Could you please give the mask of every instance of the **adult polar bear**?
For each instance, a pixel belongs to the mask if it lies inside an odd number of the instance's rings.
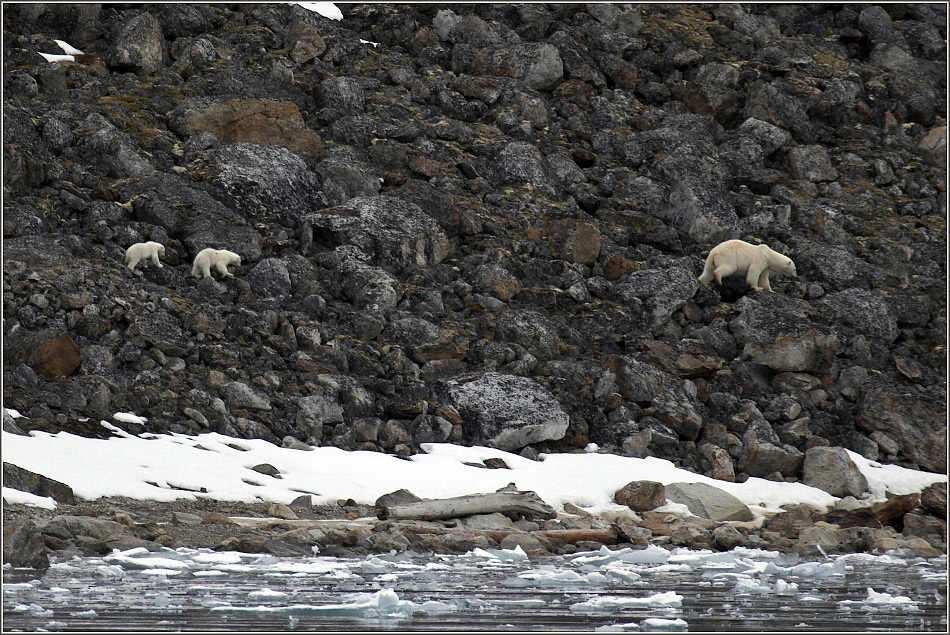
[[[205,248],[197,254],[195,258],[191,275],[197,277],[206,278],[211,277],[211,269],[214,268],[220,273],[222,277],[235,277],[227,270],[229,265],[241,266],[241,256],[233,252],[226,250],[219,250],[211,248]]]
[[[159,268],[163,268],[158,256],[165,256],[165,249],[163,245],[157,242],[151,241],[141,243],[132,244],[126,251],[125,258],[125,263],[130,270],[134,270],[138,264],[146,262],[150,260]]]
[[[755,245],[739,240],[733,239],[721,243],[711,250],[706,260],[704,271],[698,280],[708,286],[714,278],[721,286],[723,278],[735,273],[746,274],[746,281],[754,291],[772,291],[769,281],[769,271],[774,270],[793,277],[797,275],[795,264],[790,258],[775,251],[766,245]]]

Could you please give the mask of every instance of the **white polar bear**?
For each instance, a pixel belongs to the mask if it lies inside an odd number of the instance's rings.
[[[195,257],[191,276],[204,278],[211,277],[211,268],[215,269],[224,277],[235,277],[227,270],[229,265],[241,266],[241,256],[233,252],[226,250],[219,250],[211,248],[206,248],[199,252]]]
[[[137,243],[132,245],[126,250],[125,259],[125,263],[130,270],[134,270],[139,263],[144,263],[150,260],[159,268],[163,268],[159,260],[159,256],[165,257],[165,249],[162,244],[152,241],[142,243]]]
[[[708,286],[713,279],[721,285],[723,278],[735,273],[746,274],[746,281],[754,291],[772,291],[768,275],[770,270],[775,270],[793,277],[797,275],[795,264],[790,258],[773,250],[766,245],[755,245],[739,240],[727,240],[714,247],[707,257],[704,270],[698,281]]]

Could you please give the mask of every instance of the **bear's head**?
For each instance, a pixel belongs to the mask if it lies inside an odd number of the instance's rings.
[[[165,254],[165,249],[163,245],[159,244],[157,249],[157,253],[164,258]]]
[[[791,258],[780,254],[778,259],[780,267],[776,267],[783,273],[792,277],[797,277],[796,267]]]
[[[234,265],[239,266],[241,265],[241,256],[232,252],[230,254],[230,263]]]

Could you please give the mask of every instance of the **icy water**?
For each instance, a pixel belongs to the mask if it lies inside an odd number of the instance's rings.
[[[859,554],[806,562],[775,552],[739,549],[726,553],[678,549],[670,553],[653,545],[645,550],[603,550],[561,557],[531,558],[516,550],[478,550],[462,555],[393,554],[355,559],[325,557],[291,558],[184,548],[153,553],[135,549],[98,558],[74,558],[57,562],[40,578],[21,570],[3,570],[3,630],[33,631],[339,630],[646,631],[947,631],[947,561],[891,554],[882,556]]]

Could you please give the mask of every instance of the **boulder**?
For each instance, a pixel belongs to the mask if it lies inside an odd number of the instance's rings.
[[[720,489],[704,483],[681,483],[671,483],[666,486],[666,498],[673,503],[685,504],[691,513],[699,517],[719,521],[748,521],[754,519],[751,510],[736,497]]]
[[[57,503],[70,504],[75,504],[75,497],[71,487],[60,482],[35,473],[10,463],[3,462],[3,486],[30,493],[43,497],[52,497]]]
[[[832,165],[827,153],[821,145],[808,145],[791,148],[788,152],[788,161],[791,174],[795,179],[815,182],[832,181],[838,178],[837,172]]]
[[[345,246],[336,249],[334,256],[337,261],[334,270],[342,281],[342,290],[345,297],[358,309],[367,309],[385,313],[394,309],[404,293],[403,286],[397,278],[381,268],[368,264],[368,256],[355,248]]]
[[[65,540],[73,540],[80,537],[87,537],[97,541],[103,541],[129,532],[129,527],[121,523],[109,520],[84,516],[58,515],[41,527],[40,532],[45,535]]]
[[[165,310],[158,310],[151,313],[145,314],[138,318],[128,329],[127,336],[134,337],[141,337],[144,341],[160,350],[167,355],[180,357],[190,350],[194,345],[182,330],[179,320]]]
[[[939,473],[946,473],[947,459],[946,394],[942,391],[929,391],[909,399],[904,384],[881,377],[870,377],[864,388],[864,396],[857,409],[856,418],[857,427],[866,434],[883,433],[898,445],[902,454],[919,465],[923,469]]]
[[[277,297],[290,295],[292,288],[291,277],[287,267],[283,260],[278,258],[265,258],[258,263],[244,276],[244,280],[265,297]]]
[[[543,91],[550,91],[559,85],[565,71],[557,48],[548,43],[525,43],[516,45],[484,50],[476,54],[470,65],[469,72],[474,75],[491,75],[501,77],[507,77],[519,80],[528,88]]]
[[[614,287],[614,292],[619,299],[633,308],[643,305],[651,326],[658,326],[670,319],[673,313],[689,301],[696,292],[699,284],[695,275],[682,263],[662,269],[653,269],[632,273]]]
[[[944,518],[947,516],[947,482],[938,482],[924,489],[921,495],[921,505],[931,513],[937,517]]]
[[[3,562],[17,568],[31,568],[39,570],[49,569],[50,564],[44,538],[35,522],[31,520],[27,520],[15,525],[4,523],[3,531]]]
[[[192,166],[196,174],[207,175],[212,195],[223,203],[250,219],[270,215],[298,220],[314,208],[322,207],[324,203],[319,193],[320,188],[315,176],[300,156],[281,146],[240,142],[221,145],[202,154],[199,162]]]
[[[744,296],[733,306],[739,312],[730,324],[730,329],[742,349],[741,358],[780,371],[822,372],[828,368],[839,346],[839,340],[834,330],[787,310],[766,305],[756,297]]]
[[[145,12],[137,15],[129,20],[119,33],[114,46],[109,52],[107,59],[108,65],[113,69],[120,72],[130,71],[151,74],[155,73],[164,67],[164,39],[159,21],[151,13]]]
[[[908,513],[919,506],[920,502],[920,494],[916,493],[889,496],[885,501],[879,502],[872,505],[871,510],[880,523],[885,526],[896,526],[904,517]]]
[[[461,416],[463,433],[468,441],[492,445],[503,450],[515,450],[532,443],[563,438],[569,424],[569,417],[549,391],[530,378],[490,372],[482,374],[474,374],[437,382],[436,392],[445,402],[455,407]]]
[[[387,269],[397,272],[414,267],[437,264],[445,258],[450,249],[449,241],[437,223],[416,205],[391,197],[376,196],[355,198],[340,206],[305,215],[301,232],[301,250],[306,254],[314,244],[330,247],[352,244]]]
[[[839,447],[812,447],[807,450],[804,457],[803,472],[802,480],[804,484],[818,488],[834,496],[842,497],[850,495],[856,497],[861,496],[868,488],[867,480],[855,464],[846,450]]]
[[[877,289],[869,290],[853,288],[825,295],[814,303],[822,312],[830,316],[836,321],[847,325],[867,338],[877,340],[886,345],[892,343],[899,334],[896,318],[891,308],[891,301],[887,293]]]
[[[742,436],[742,448],[737,463],[738,469],[756,477],[767,477],[777,471],[784,476],[795,476],[802,465],[803,455],[798,449],[782,442],[772,429],[770,425],[763,420],[751,424]]]
[[[547,244],[552,256],[571,262],[593,266],[597,261],[601,248],[601,234],[596,225],[585,221],[569,219],[563,219],[559,221],[546,221],[537,231],[539,239]]]
[[[85,133],[78,144],[78,154],[90,167],[92,171],[100,175],[120,179],[144,176],[156,171],[153,165],[141,155],[137,147],[128,134],[119,130],[105,116],[94,112],[84,119],[80,126]]]
[[[269,398],[264,394],[258,390],[242,382],[236,381],[232,381],[225,385],[221,390],[222,398],[229,407],[239,409],[268,411],[272,410]]]
[[[661,483],[650,481],[632,481],[619,490],[614,495],[614,502],[620,505],[625,505],[635,511],[649,511],[666,504],[665,486]]]
[[[540,151],[535,145],[521,141],[513,141],[500,150],[495,158],[494,170],[493,175],[496,179],[498,185],[523,186],[527,184],[534,190],[548,197],[553,197],[556,191],[553,180],[548,174],[544,160]]]
[[[318,84],[314,94],[317,105],[322,108],[332,108],[344,114],[353,114],[360,113],[364,110],[365,98],[365,92],[359,80],[352,77],[341,76],[325,79]]]
[[[267,99],[234,99],[215,101],[207,99],[196,99],[187,101],[170,113],[170,127],[178,134],[187,138],[207,131],[222,143],[246,143],[283,146],[295,154],[319,160],[323,152],[323,144],[319,135],[307,127],[296,105],[291,101],[282,101]]]
[[[34,332],[20,331],[11,336],[4,337],[5,364],[27,364],[36,372],[47,377],[69,376],[77,369],[82,361],[79,348],[67,332],[63,329],[52,328]]]
[[[478,266],[472,271],[471,278],[474,289],[481,293],[489,295],[503,302],[508,302],[521,291],[521,285],[517,278],[500,265],[496,264],[484,264]]]

